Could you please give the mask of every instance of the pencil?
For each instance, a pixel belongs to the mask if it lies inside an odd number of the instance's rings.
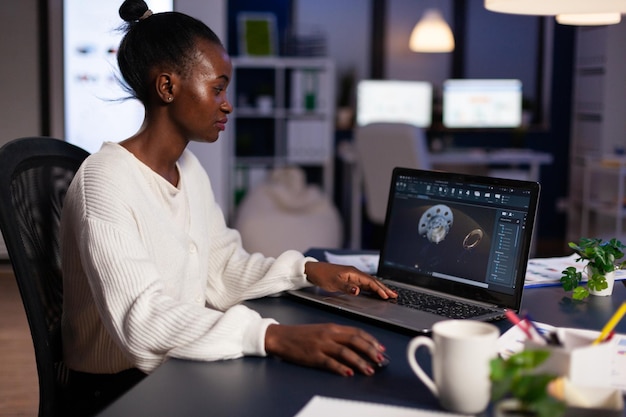
[[[600,343],[606,339],[609,334],[613,331],[615,327],[622,318],[626,312],[626,302],[623,302],[619,309],[617,310],[611,318],[606,324],[603,328],[599,336],[594,340],[592,344],[595,345]]]

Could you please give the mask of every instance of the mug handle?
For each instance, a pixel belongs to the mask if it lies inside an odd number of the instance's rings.
[[[415,354],[417,349],[422,346],[426,346],[428,349],[432,358],[435,348],[435,344],[431,338],[423,336],[419,336],[411,340],[407,348],[407,357],[409,364],[414,372],[418,377],[436,397],[439,397],[438,389],[433,381],[423,370],[415,358]]]

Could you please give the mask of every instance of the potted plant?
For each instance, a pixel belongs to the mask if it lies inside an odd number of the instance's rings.
[[[507,359],[498,357],[490,361],[490,378],[492,382],[492,402],[494,402],[494,415],[500,417],[524,416],[533,417],[558,417],[564,414],[566,406],[564,402],[552,397],[549,393],[548,385],[559,377],[555,375],[533,372],[535,368],[546,360],[551,353],[546,350],[525,350],[511,356]]]
[[[587,278],[587,288],[581,285],[582,277],[582,273],[574,267],[569,267],[562,271],[563,275],[560,280],[565,291],[573,291],[573,298],[580,300],[587,298],[590,294],[597,295],[610,295],[613,289],[614,271],[623,268],[626,264],[626,260],[616,265],[616,260],[621,259],[624,255],[623,249],[626,248],[620,241],[614,238],[608,241],[602,241],[602,239],[581,238],[579,243],[569,242],[569,247],[573,249],[578,256],[577,261],[588,261],[585,271]]]

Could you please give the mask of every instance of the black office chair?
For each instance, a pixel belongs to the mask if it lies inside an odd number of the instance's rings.
[[[63,201],[70,183],[83,160],[90,154],[86,151],[62,140],[43,137],[32,137],[13,140],[0,148],[0,228],[6,244],[26,313],[33,341],[39,382],[39,417],[64,416],[64,389],[68,374],[62,360],[61,319],[63,294],[58,232]]]

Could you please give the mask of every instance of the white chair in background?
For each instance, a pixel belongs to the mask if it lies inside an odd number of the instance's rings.
[[[358,181],[352,191],[354,195],[352,206],[351,233],[351,247],[356,248],[360,247],[361,231],[361,188],[364,192],[366,212],[368,219],[375,224],[383,225],[385,218],[391,175],[394,167],[405,167],[419,169],[431,169],[430,157],[424,131],[420,128],[413,125],[402,123],[373,123],[355,128],[354,144],[356,155],[356,170]]]

